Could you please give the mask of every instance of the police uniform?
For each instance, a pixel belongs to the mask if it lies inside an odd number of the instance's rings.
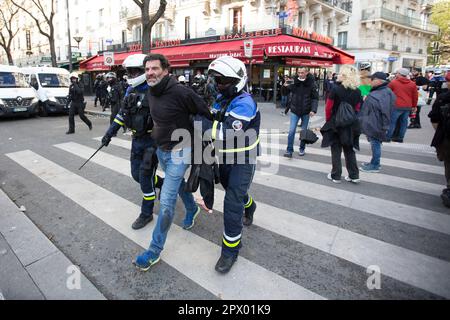
[[[149,104],[146,94],[148,91],[148,85],[144,83],[135,88],[130,86],[127,91],[123,102],[123,106],[116,116],[105,136],[110,138],[114,136],[123,125],[132,130],[131,167],[131,171],[133,179],[140,184],[143,195],[140,218],[151,218],[153,213],[154,203],[156,196],[155,187],[162,187],[163,179],[156,175],[156,171],[158,164],[158,160],[156,154],[156,147],[154,141],[151,137],[153,122],[150,113]]]
[[[111,123],[112,124],[121,107],[121,103],[124,97],[123,87],[122,87],[121,83],[117,82],[112,83],[108,89],[108,101],[111,108],[110,124]]]
[[[201,119],[206,138],[210,138],[215,141],[215,146],[219,156],[219,163],[220,181],[225,190],[224,209],[224,230],[222,242],[222,254],[229,257],[237,257],[242,244],[242,235],[244,211],[256,206],[254,200],[248,193],[254,174],[256,166],[256,159],[260,151],[259,143],[260,113],[255,102],[250,94],[242,91],[236,96],[230,99],[219,96],[212,109],[214,121],[203,118]]]

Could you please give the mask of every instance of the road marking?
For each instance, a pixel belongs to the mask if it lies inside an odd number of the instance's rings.
[[[381,160],[381,164],[383,165],[401,168],[411,170],[437,174],[442,175],[444,172],[444,168],[439,166],[430,165],[421,163],[417,163],[399,160],[386,158],[382,156]],[[331,157],[331,152],[329,148],[320,149],[314,147],[310,147],[305,150],[307,154],[317,155]],[[270,148],[275,150],[278,149],[284,151],[286,150],[286,145],[273,144],[269,143],[264,143],[262,148]],[[357,160],[363,162],[370,162],[372,157],[364,155],[357,153]],[[344,156],[341,158],[344,159]]]
[[[227,276],[220,275],[214,270],[214,266],[220,254],[220,247],[204,239],[173,224],[162,255],[163,260],[181,273],[222,299],[235,299],[239,300],[256,299],[260,300],[281,299],[322,299],[324,298],[242,257]],[[141,210],[138,206],[38,155],[31,151],[28,150],[9,154],[7,156],[85,209],[127,237],[143,247],[148,246],[155,223],[139,231],[132,230],[130,226]],[[91,153],[90,148],[78,148],[77,155],[84,157]],[[124,160],[115,163],[128,169],[129,161]],[[77,146],[76,144],[65,144],[67,148]],[[105,153],[99,153],[98,158],[104,158]],[[111,165],[107,160],[106,165]]]
[[[288,211],[274,207],[258,201],[258,209],[254,224],[270,231],[346,260],[366,268],[371,265],[377,265],[381,267],[382,273],[401,281],[445,297],[450,297],[450,278],[444,276],[450,272],[450,263],[445,261],[359,234]],[[101,152],[93,160],[96,164],[130,177],[127,160]],[[95,150],[75,143],[68,143],[55,146],[61,149],[85,159]],[[215,189],[215,209],[221,211],[223,207],[224,191]]]

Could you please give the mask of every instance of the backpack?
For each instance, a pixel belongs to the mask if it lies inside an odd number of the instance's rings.
[[[357,119],[356,113],[352,105],[351,106],[348,102],[342,101],[339,105],[339,107],[336,113],[335,120],[335,124],[336,128],[345,127],[352,125]]]

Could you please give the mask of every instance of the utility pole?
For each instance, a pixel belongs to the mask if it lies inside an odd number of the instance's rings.
[[[69,72],[71,72],[73,71],[72,58],[71,37],[70,30],[70,23],[69,8],[69,4],[68,0],[66,0],[67,19],[68,29],[68,47],[69,65]]]

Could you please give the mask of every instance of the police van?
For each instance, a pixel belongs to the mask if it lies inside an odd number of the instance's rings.
[[[38,99],[35,91],[27,82],[24,75],[18,67],[6,65],[0,65],[0,117],[22,116],[35,116],[38,111]]]
[[[70,74],[68,70],[62,68],[46,67],[23,67],[22,72],[26,75],[28,83],[36,90],[39,100],[39,116],[46,116],[51,113],[63,113],[68,114],[69,110],[67,103],[70,83],[69,74]]]

